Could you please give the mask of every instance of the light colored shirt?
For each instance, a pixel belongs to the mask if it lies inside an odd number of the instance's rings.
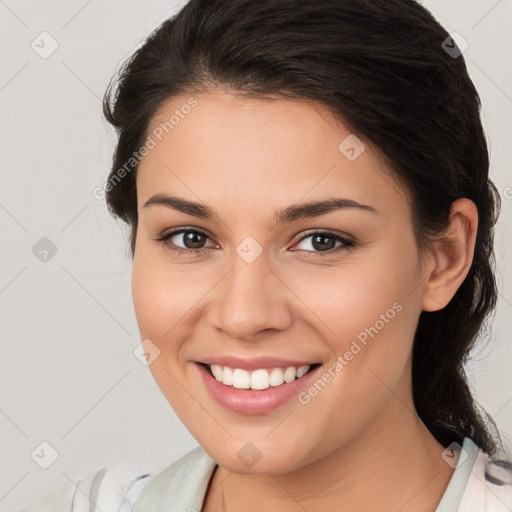
[[[104,468],[80,480],[78,485],[70,483],[55,491],[43,496],[18,512],[94,512],[98,510],[108,512],[200,512],[204,501],[209,482],[217,465],[208,455],[201,446],[197,446],[165,469],[153,475],[149,474],[137,476],[123,471],[119,468]],[[488,455],[484,452],[468,437],[464,437],[457,462],[445,492],[435,512],[512,512],[512,482],[509,469],[501,466],[493,466]],[[450,464],[450,453],[445,450],[446,461]]]

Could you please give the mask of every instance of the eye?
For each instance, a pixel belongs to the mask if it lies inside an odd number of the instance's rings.
[[[179,228],[163,234],[155,240],[163,244],[168,249],[177,253],[183,253],[196,255],[205,252],[208,248],[204,243],[211,238],[205,233],[196,229],[186,228]],[[308,257],[317,257],[322,255],[317,253],[326,253],[331,254],[340,250],[349,248],[355,246],[355,241],[347,236],[325,231],[315,231],[307,234],[300,239],[295,245],[299,245],[303,242],[303,247],[299,249],[307,254]],[[217,247],[213,243],[210,247]],[[183,246],[177,244],[180,242]]]
[[[327,253],[331,254],[339,250],[353,247],[355,244],[354,240],[346,236],[324,231],[315,231],[317,232],[312,232],[302,237],[296,245],[303,243],[303,247],[300,250],[306,251],[308,253],[313,253],[313,257],[318,256],[314,253]],[[334,245],[338,242],[338,246]]]
[[[166,248],[177,253],[186,253],[190,254],[203,252],[207,249],[204,245],[205,241],[209,239],[209,236],[202,232],[195,229],[185,228],[181,228],[166,233],[156,239],[156,241],[163,243]],[[183,247],[175,243],[181,241]],[[175,242],[171,240],[175,238]]]

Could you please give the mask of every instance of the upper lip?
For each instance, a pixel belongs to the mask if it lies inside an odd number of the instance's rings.
[[[212,365],[227,366],[231,368],[237,368],[251,371],[264,368],[285,367],[289,367],[291,366],[297,368],[301,366],[317,364],[315,361],[302,361],[266,356],[262,356],[250,359],[233,356],[213,356],[196,362]]]

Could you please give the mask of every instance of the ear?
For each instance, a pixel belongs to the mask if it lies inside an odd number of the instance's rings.
[[[436,267],[429,272],[422,296],[422,307],[424,311],[435,311],[443,309],[451,300],[467,275],[472,264],[478,224],[478,212],[475,204],[467,198],[461,198],[451,204],[449,225],[442,238],[434,242],[434,248],[432,252],[432,266]]]

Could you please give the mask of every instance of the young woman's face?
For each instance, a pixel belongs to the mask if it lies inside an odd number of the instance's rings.
[[[152,140],[137,174],[138,226],[132,276],[133,298],[139,327],[155,381],[190,432],[220,465],[238,473],[288,473],[335,451],[345,449],[356,436],[371,434],[376,443],[407,414],[413,414],[410,374],[412,341],[420,312],[425,272],[420,265],[408,201],[367,144],[365,149],[343,126],[335,123],[325,107],[292,100],[267,101],[238,98],[221,92],[173,99],[153,118],[148,132]],[[205,370],[204,361],[236,369],[235,387],[219,382]],[[293,378],[293,369],[281,376],[278,369],[319,364],[301,378],[277,386],[281,378]],[[255,387],[270,385],[266,390],[242,389],[252,380]],[[339,201],[330,205],[303,209],[307,204]],[[180,231],[164,241],[156,240],[174,230]],[[272,376],[273,385],[262,379],[266,374]]]

